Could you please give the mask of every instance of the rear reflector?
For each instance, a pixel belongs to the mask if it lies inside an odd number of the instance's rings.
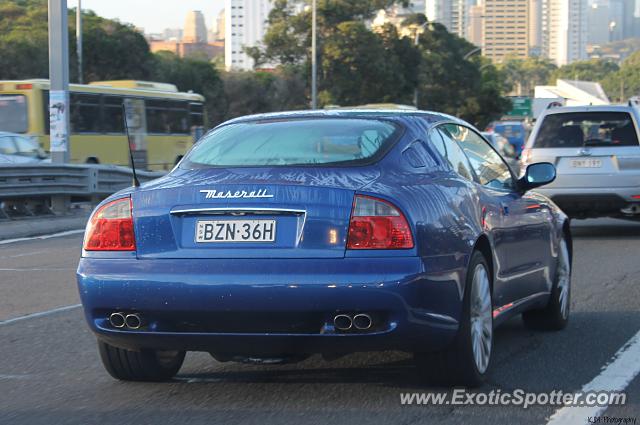
[[[414,247],[411,230],[404,215],[392,204],[380,199],[363,196],[356,196],[349,227],[347,249],[409,249]]]
[[[93,215],[89,221],[85,235],[84,249],[88,251],[135,251],[136,247],[132,215],[132,205],[131,198],[128,197],[107,203],[98,209]]]
[[[17,90],[31,90],[33,87],[33,85],[31,84],[17,84],[16,87]]]

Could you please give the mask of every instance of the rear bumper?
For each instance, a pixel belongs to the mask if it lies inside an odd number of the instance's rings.
[[[637,187],[611,188],[549,188],[545,187],[536,189],[536,191],[550,198],[569,216],[575,218],[584,218],[604,216],[620,216],[624,214],[620,211],[632,205],[640,205],[640,199],[632,197],[640,194],[640,186]]]
[[[446,270],[426,272],[425,260],[415,257],[353,258],[322,260],[149,260],[84,258],[80,262],[77,279],[87,322],[99,338],[116,346],[133,349],[146,348],[169,350],[205,351],[230,355],[265,355],[335,353],[389,350],[424,351],[441,349],[450,343],[457,331],[461,308],[460,278],[465,258],[458,264],[448,264]],[[351,313],[368,312],[374,317],[374,327],[368,331],[341,333],[333,328],[333,316],[339,312]],[[112,327],[108,320],[109,313],[118,311],[140,313],[145,319],[145,326],[138,330],[123,330]]]

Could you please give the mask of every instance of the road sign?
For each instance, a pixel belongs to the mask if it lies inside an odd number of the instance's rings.
[[[507,116],[529,117],[532,116],[532,102],[531,98],[527,97],[510,97],[512,104],[512,108],[507,114]]]

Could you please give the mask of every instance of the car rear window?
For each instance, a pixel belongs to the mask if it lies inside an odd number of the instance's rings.
[[[306,118],[244,122],[222,126],[210,133],[200,140],[186,157],[183,163],[186,167],[204,167],[208,166],[229,167],[262,166],[325,165],[329,164],[344,165],[366,163],[375,159],[386,152],[399,135],[400,127],[392,122],[376,119],[334,118]]]
[[[639,144],[633,120],[630,114],[625,112],[578,112],[572,113],[552,114],[545,116],[534,142],[534,148],[565,148],[589,146],[635,146]]]

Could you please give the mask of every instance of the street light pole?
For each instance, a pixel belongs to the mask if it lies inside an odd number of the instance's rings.
[[[312,64],[312,71],[311,94],[311,109],[317,109],[317,0],[313,0],[312,3],[312,56],[311,60]]]
[[[50,82],[49,103],[50,125],[50,147],[52,163],[64,163],[69,161],[68,137],[69,129],[69,64],[67,0],[48,0],[49,58],[49,74]]]
[[[78,71],[78,83],[83,85],[83,48],[82,25],[82,5],[81,7],[82,0],[78,0],[78,5],[76,11],[76,33],[77,49]]]
[[[419,47],[419,37],[421,33],[421,31],[425,29],[429,23],[428,21],[416,28],[416,32],[414,42],[415,47]],[[416,108],[418,108],[419,94],[418,88],[417,85],[414,91],[414,96],[413,103]]]

